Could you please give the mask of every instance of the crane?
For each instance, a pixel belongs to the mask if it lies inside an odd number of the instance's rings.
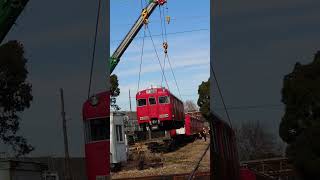
[[[130,30],[122,41],[114,52],[110,58],[110,73],[111,75],[113,71],[120,61],[120,59],[123,54],[130,44],[135,37],[143,26],[143,25],[148,23],[148,18],[152,13],[158,5],[162,5],[167,2],[165,1],[167,0],[150,0],[148,6],[142,10],[141,16],[139,16],[139,17]]]
[[[25,7],[29,0],[0,0],[0,43],[2,42],[7,34],[15,23],[16,19],[17,19]]]

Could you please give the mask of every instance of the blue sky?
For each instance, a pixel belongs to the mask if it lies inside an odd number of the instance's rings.
[[[198,96],[197,92],[198,86],[203,81],[207,80],[209,76],[209,71],[210,23],[210,17],[209,0],[205,0],[200,3],[182,3],[179,1],[169,1],[167,5],[168,9],[163,11],[169,14],[171,18],[170,24],[166,24],[167,38],[169,47],[168,52],[173,71],[180,91],[182,100],[192,100],[196,103]],[[117,100],[120,107],[124,110],[129,110],[129,101],[128,94],[130,88],[132,99],[132,109],[135,110],[135,96],[138,86],[139,70],[141,54],[144,29],[141,29],[135,40],[131,44],[123,55],[119,64],[113,72],[118,75],[119,81],[119,85],[121,93]],[[110,55],[114,51],[133,24],[140,15],[141,11],[141,5],[140,1],[121,0],[111,0],[111,19],[110,34],[111,38]],[[145,37],[144,52],[141,71],[140,90],[151,85],[160,85],[162,78],[162,72],[155,52],[150,37]],[[149,27],[152,35],[161,35],[161,22],[159,8],[158,6],[149,19],[150,21]],[[168,82],[169,90],[179,98],[179,94],[178,89],[174,81],[174,78],[167,60],[165,67],[165,75]],[[154,36],[153,39],[155,43],[156,49],[163,67],[164,65],[164,55],[162,45],[162,36]],[[147,30],[145,35],[149,35]],[[167,87],[164,81],[163,85]]]

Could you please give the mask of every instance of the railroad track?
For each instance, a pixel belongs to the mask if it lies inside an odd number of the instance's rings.
[[[184,173],[182,174],[171,174],[167,175],[151,176],[138,177],[124,178],[116,178],[114,179],[121,180],[132,180],[130,179],[139,180],[187,180],[190,175],[190,173]],[[209,180],[210,178],[210,172],[199,172],[197,173],[196,173],[193,179],[196,180]]]
[[[162,142],[148,142],[144,143],[148,146],[148,149],[153,153],[159,153],[163,152],[165,153],[175,151],[184,146],[194,141],[196,139],[193,137],[177,136],[176,138],[172,139],[163,139]]]

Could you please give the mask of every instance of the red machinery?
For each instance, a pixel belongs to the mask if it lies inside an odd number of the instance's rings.
[[[175,137],[178,133],[178,135],[193,136],[198,137],[199,133],[202,131],[203,131],[204,126],[204,122],[201,118],[201,116],[196,115],[192,113],[186,113],[185,116],[185,122],[184,127],[183,127],[179,129],[174,129],[170,131],[170,133],[171,137]]]
[[[106,177],[110,177],[110,123],[110,95],[108,92],[104,92],[91,97],[92,98],[85,102],[83,106],[83,118],[85,129],[85,152],[87,172],[88,180],[96,180],[97,176]]]
[[[176,97],[168,90],[162,87],[163,88],[151,88],[143,90],[138,92],[136,96],[137,104],[137,117],[139,125],[144,129],[158,130],[157,129],[167,130],[176,129],[184,126],[184,109],[183,102]]]

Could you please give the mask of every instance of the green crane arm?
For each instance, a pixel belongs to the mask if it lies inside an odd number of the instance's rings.
[[[0,43],[1,43],[14,24],[16,20],[23,10],[29,0],[0,0]]]
[[[128,47],[134,38],[138,33],[143,26],[145,17],[144,18],[141,14],[130,30],[117,48],[112,55],[109,60],[110,62],[110,73],[111,75],[113,71],[120,61],[120,58]],[[146,17],[148,18],[158,5],[162,5],[167,1],[163,0],[150,0],[150,1],[149,5],[145,8],[147,10],[147,14]]]

